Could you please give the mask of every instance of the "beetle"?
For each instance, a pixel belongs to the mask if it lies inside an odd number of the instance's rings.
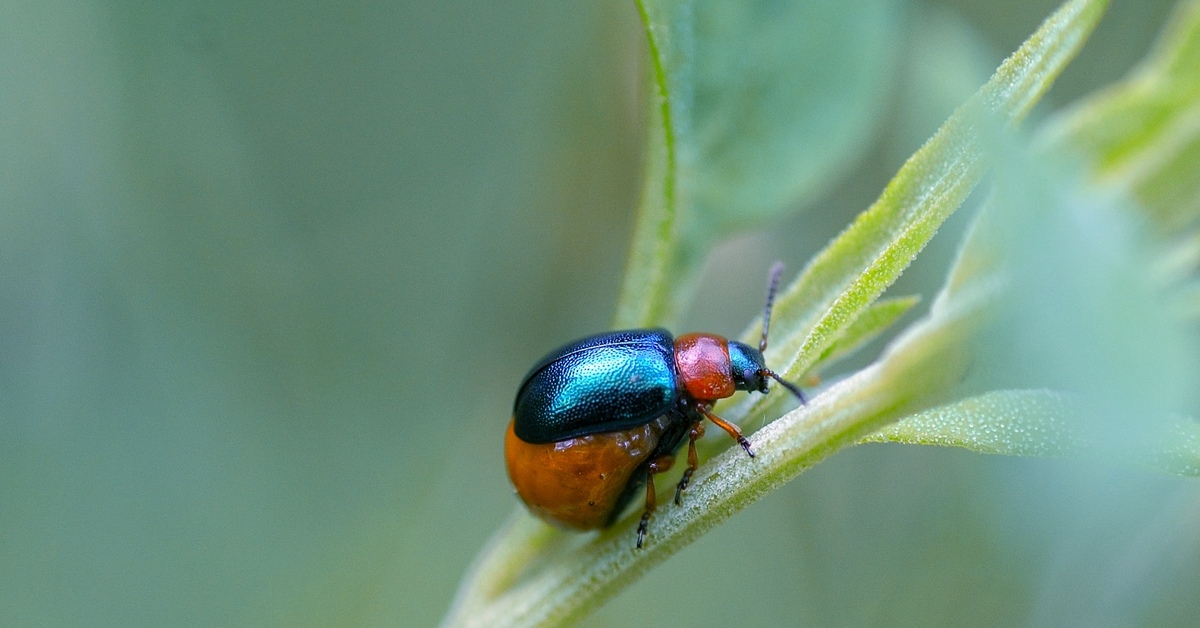
[[[764,360],[771,310],[783,265],[777,262],[771,269],[758,349],[711,333],[692,333],[674,337],[663,328],[606,332],[571,342],[547,354],[529,370],[519,386],[505,440],[505,458],[508,475],[519,497],[534,514],[555,526],[585,530],[609,527],[641,486],[645,484],[645,506],[637,534],[637,548],[642,548],[656,504],[653,476],[670,469],[684,438],[688,438],[688,466],[677,485],[674,502],[678,505],[698,465],[696,441],[703,436],[705,418],[726,432],[753,458],[754,451],[737,426],[712,413],[713,403],[741,391],[768,393],[768,379],[776,380],[804,403],[803,391],[765,366]]]

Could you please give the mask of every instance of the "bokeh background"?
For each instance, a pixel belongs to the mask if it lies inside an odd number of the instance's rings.
[[[0,626],[432,625],[442,616],[470,559],[516,505],[503,471],[500,444],[515,387],[531,362],[561,342],[607,327],[618,291],[639,183],[645,43],[632,2],[445,2],[141,3],[48,0],[0,3]],[[589,618],[588,625],[1191,625],[1200,615],[1200,488],[1191,480],[1075,461],[998,458],[942,449],[868,445],[837,455],[684,550]],[[1056,5],[1056,1],[888,0],[890,30],[874,53],[895,63],[872,94],[873,121],[851,165],[800,213],[722,244],[711,256],[682,328],[736,334],[760,307],[763,272],[779,258],[795,269],[872,200],[906,157],[932,133],[970,86],[1019,44]],[[1121,77],[1144,53],[1170,11],[1168,0],[1116,0],[1096,34],[1041,107],[1048,112]],[[897,288],[931,295],[939,284],[970,212],[953,217]]]

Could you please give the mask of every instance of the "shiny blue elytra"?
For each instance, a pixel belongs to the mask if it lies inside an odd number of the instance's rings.
[[[802,391],[766,367],[762,355],[766,348],[771,308],[782,267],[778,262],[771,270],[758,349],[711,333],[689,333],[676,338],[664,329],[642,329],[602,333],[565,345],[545,356],[524,377],[514,402],[513,419],[505,437],[505,464],[516,492],[535,515],[555,524],[586,531],[611,525],[639,486],[646,485],[646,504],[638,529],[636,547],[642,548],[656,504],[653,477],[671,467],[677,448],[688,439],[688,465],[676,486],[675,503],[681,504],[681,498],[699,464],[695,441],[703,436],[705,420],[724,430],[753,458],[753,448],[737,426],[712,413],[713,403],[741,391],[768,392],[768,379],[774,379],[804,403]]]
[[[569,344],[549,354],[531,369],[522,382],[514,404],[514,431],[519,438],[528,443],[548,443],[590,434],[623,430],[643,425],[671,409],[679,398],[672,334],[662,329],[643,329],[598,334]]]

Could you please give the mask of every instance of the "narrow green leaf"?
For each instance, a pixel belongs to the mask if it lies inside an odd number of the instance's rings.
[[[862,442],[889,442],[909,444],[960,447],[981,453],[1032,456],[1066,456],[1074,454],[1083,448],[1083,437],[1068,424],[1068,416],[1077,410],[1066,395],[1048,390],[1004,390],[990,392],[925,411],[904,419],[864,438]]]
[[[1108,0],[1072,0],[1062,5],[1015,53],[1004,62],[989,81],[941,127],[937,133],[907,161],[874,204],[808,264],[799,277],[780,294],[772,322],[777,335],[767,362],[786,365],[786,377],[795,380],[808,371],[822,354],[885,289],[893,283],[981,179],[984,170],[981,141],[976,128],[980,115],[992,115],[1011,122],[1023,118],[1079,49],[1106,8]],[[721,410],[736,421],[752,413],[758,416],[774,414],[784,399],[779,394]],[[742,338],[751,341],[758,333],[753,326]]]
[[[676,105],[672,99],[678,82],[669,72],[673,59],[667,56],[679,46],[672,41],[679,36],[665,26],[670,22],[667,3],[648,3],[643,0],[635,0],[646,33],[651,67],[644,179],[633,238],[613,323],[615,328],[643,327],[661,323],[666,318],[670,294],[669,271],[677,255],[676,246],[679,240],[677,180]]]
[[[1043,390],[997,390],[931,409],[906,418],[862,439],[864,443],[895,443],[957,447],[981,453],[1016,456],[1059,457],[1102,454],[1099,444],[1089,439],[1085,426],[1081,422],[1081,408],[1076,399],[1063,393]],[[1200,422],[1190,419],[1178,418],[1171,421],[1154,440],[1155,448],[1136,454],[1142,464],[1180,475],[1200,476]]]
[[[1121,187],[1131,191],[1164,232],[1174,232],[1193,224],[1200,215],[1200,130],[1200,0],[1187,0],[1180,3],[1151,56],[1127,79],[1068,110],[1046,125],[1045,133],[1047,142],[1065,146],[1084,156],[1089,161],[1096,183]]]
[[[840,337],[828,347],[816,364],[813,369],[821,369],[850,355],[882,333],[920,301],[919,295],[901,297],[883,298],[873,303],[848,327],[844,331]]]

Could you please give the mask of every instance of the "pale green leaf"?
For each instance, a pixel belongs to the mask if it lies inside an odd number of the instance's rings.
[[[882,442],[959,447],[982,453],[1033,456],[1068,456],[1083,449],[1083,437],[1068,424],[1068,415],[1078,412],[1066,395],[1048,390],[1004,390],[994,391],[921,412],[889,426],[865,438],[862,442]]]
[[[920,297],[916,295],[891,298],[882,298],[871,304],[842,334],[837,340],[828,347],[815,366],[814,369],[822,369],[853,353],[877,337],[886,330],[920,301]]]
[[[1152,440],[1153,448],[1134,452],[1115,452],[1102,450],[1100,444],[1090,439],[1078,399],[1059,392],[1042,390],[997,390],[921,412],[898,422],[864,438],[862,442],[881,442],[958,447],[981,453],[1020,456],[1050,457],[1130,455],[1136,462],[1178,475],[1200,476],[1200,422],[1185,418],[1174,418]]]

